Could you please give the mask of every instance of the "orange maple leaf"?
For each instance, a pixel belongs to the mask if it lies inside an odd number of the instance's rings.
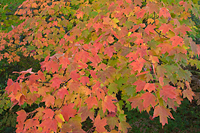
[[[67,104],[63,107],[61,113],[66,121],[68,121],[70,117],[74,117],[75,113],[76,115],[76,110],[74,109],[73,108],[75,104],[74,103],[70,103],[70,104],[67,105]]]
[[[160,122],[162,123],[162,127],[167,123],[168,123],[167,117],[169,117],[169,116],[173,119],[174,119],[170,111],[170,109],[167,109],[163,106],[161,106],[159,105],[155,107],[153,118],[158,117],[156,116],[160,116]]]
[[[159,15],[160,18],[162,16],[171,18],[171,16],[168,9],[164,7],[163,6],[160,10]]]
[[[62,88],[58,90],[57,95],[62,99],[63,99],[65,95],[69,95],[69,94],[66,88]]]
[[[71,72],[70,75],[73,80],[78,81],[78,78],[80,78],[80,75],[75,71],[77,70],[75,70]]]
[[[87,103],[88,109],[91,109],[95,104],[97,107],[98,103],[96,97],[90,97],[86,99],[85,102]]]
[[[183,98],[187,97],[190,102],[192,101],[193,97],[194,96],[195,96],[194,92],[190,89],[187,89],[183,91]]]
[[[45,102],[45,104],[48,108],[51,104],[53,107],[55,99],[54,96],[53,96],[49,94],[45,96],[44,95],[42,102]]]
[[[104,126],[108,125],[107,124],[106,119],[105,118],[101,119],[99,114],[95,119],[94,124],[94,125],[96,128],[97,132],[101,133],[106,132],[106,130]]]
[[[151,103],[151,105],[153,108],[156,104],[156,98],[153,94],[149,92],[145,92],[140,98],[144,100],[143,103],[144,108],[147,108]]]
[[[173,99],[175,99],[177,97],[176,88],[172,86],[168,85],[165,86],[164,85],[160,91],[160,95],[163,96],[163,99],[166,103],[168,99],[168,98]]]
[[[172,41],[172,46],[174,47],[178,45],[182,46],[183,44],[183,38],[182,38],[178,36],[175,36],[171,38],[170,41]]]
[[[141,100],[139,95],[137,95],[137,96],[129,98],[128,101],[131,102],[131,107],[134,108],[138,107],[138,108],[140,112],[144,109],[143,105],[142,100]]]
[[[83,18],[84,12],[80,11],[79,12],[78,10],[76,15],[78,19],[81,18]]]
[[[107,54],[111,59],[111,57],[114,55],[112,54],[117,52],[115,51],[113,46],[109,46],[111,47],[106,47],[104,51],[104,55],[106,55]]]
[[[154,29],[157,27],[154,25],[149,25],[145,28],[145,32],[149,35],[150,32],[154,33]]]
[[[161,25],[159,29],[160,31],[161,29],[164,34],[169,31],[169,30],[174,31],[172,24],[165,24],[165,23]]]
[[[136,88],[136,92],[139,92],[144,89],[145,83],[145,82],[141,80],[138,80],[132,84],[138,86]]]
[[[107,108],[109,112],[115,112],[116,110],[116,105],[113,104],[116,100],[117,99],[111,96],[106,96],[103,102],[102,103],[103,112],[105,113],[105,112]]]

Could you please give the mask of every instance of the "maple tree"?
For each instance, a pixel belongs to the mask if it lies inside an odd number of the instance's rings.
[[[30,113],[23,110],[18,111],[16,132],[85,132],[82,128],[81,124],[89,117],[93,122],[95,132],[118,132],[116,131],[128,132],[129,125],[126,121],[126,116],[124,113],[124,106],[134,108],[138,108],[140,112],[145,111],[149,112],[153,107],[154,111],[152,119],[158,116],[163,127],[167,122],[167,118],[174,118],[170,112],[171,109],[175,110],[181,103],[182,99],[186,97],[191,101],[194,95],[189,84],[191,80],[191,73],[184,67],[190,64],[197,65],[198,61],[195,56],[200,54],[200,47],[193,42],[191,38],[187,36],[186,32],[195,32],[192,28],[195,24],[188,18],[190,15],[190,10],[198,15],[193,1],[176,1],[173,3],[165,1],[161,2],[158,0],[103,0],[99,1],[77,0],[72,0],[69,3],[64,0],[27,0],[21,5],[16,13],[22,15],[21,19],[26,20],[8,33],[0,32],[0,47],[2,51],[9,47],[9,50],[0,55],[0,59],[7,58],[9,62],[21,60],[16,52],[22,52],[24,56],[32,56],[36,59],[41,61],[41,70],[33,73],[31,68],[25,71],[19,72],[20,76],[14,81],[10,78],[5,89],[14,105],[27,103],[31,105],[34,103],[38,104],[38,108]],[[120,100],[116,95],[120,90],[122,94]],[[39,105],[44,102],[44,106]],[[104,127],[108,125],[108,129]]]

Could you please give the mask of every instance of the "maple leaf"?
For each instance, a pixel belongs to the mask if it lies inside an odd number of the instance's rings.
[[[81,18],[83,19],[84,12],[80,11],[79,12],[78,10],[76,15],[78,19]]]
[[[69,95],[69,94],[66,88],[62,87],[64,88],[59,89],[57,93],[58,96],[62,99],[66,96],[64,95]]]
[[[111,35],[107,37],[109,38],[107,39],[110,44],[114,42],[114,40],[112,36]]]
[[[67,67],[70,63],[69,59],[68,58],[60,57],[59,60],[59,65],[62,65],[62,68],[64,69],[68,68]]]
[[[88,109],[91,109],[95,104],[97,107],[98,103],[96,97],[90,97],[86,99],[85,102],[87,103]]]
[[[102,103],[103,112],[105,113],[105,112],[107,108],[109,112],[115,112],[116,110],[116,105],[113,104],[116,100],[117,99],[111,96],[106,96]]]
[[[172,46],[174,47],[178,45],[182,46],[183,44],[183,38],[182,38],[178,36],[175,36],[171,38],[170,41],[172,41]]]
[[[143,103],[144,108],[147,108],[151,103],[151,105],[153,108],[156,104],[156,98],[153,94],[149,92],[145,92],[140,98],[144,100]]]
[[[160,95],[163,96],[163,99],[166,103],[168,99],[168,98],[173,99],[175,99],[177,96],[177,94],[175,90],[176,88],[172,86],[168,85],[165,86],[164,85],[160,91]]]
[[[127,3],[131,4],[132,2],[132,0],[126,0]]]
[[[137,71],[140,73],[143,67],[145,62],[147,62],[142,58],[138,58],[138,59],[130,64],[132,67],[132,69],[134,72]]]
[[[9,95],[12,91],[14,95],[17,94],[18,90],[19,92],[21,88],[18,82],[13,82],[12,79],[9,79],[7,85],[8,83],[8,85],[5,89]]]
[[[55,76],[56,77],[53,77],[51,81],[52,83],[52,85],[51,86],[56,89],[58,89],[59,88],[61,83],[63,82],[60,78]]]
[[[111,59],[111,57],[114,55],[112,54],[117,52],[115,51],[113,46],[109,46],[111,47],[106,47],[104,51],[104,55],[106,55],[107,54]]]
[[[143,18],[143,17],[146,12],[146,10],[144,9],[139,10],[141,11],[136,12],[137,19],[142,18]]]
[[[57,121],[55,119],[51,119],[50,118],[46,119],[43,121],[42,122],[40,125],[40,127],[43,127],[43,132],[48,132],[52,130],[52,131],[56,132],[57,130]]]
[[[149,25],[145,28],[145,32],[149,35],[150,32],[154,33],[154,29],[157,27],[154,25]]]
[[[159,11],[159,6],[154,2],[148,2],[145,8],[145,10],[149,12],[149,14],[152,14],[153,12],[158,13]]]
[[[145,87],[144,85],[144,90],[148,90],[150,92],[155,91],[155,87],[154,83],[146,83]]]
[[[85,86],[88,82],[89,84],[89,78],[85,76],[81,77],[81,78],[80,82]]]
[[[18,116],[17,117],[17,122],[19,123],[23,123],[26,119],[27,115],[25,111],[23,110],[19,110],[21,111],[16,112]]]
[[[131,52],[127,55],[125,56],[128,57],[129,57],[129,62],[130,62],[137,59],[138,58],[138,54],[136,53]]]
[[[174,119],[171,113],[170,114],[170,109],[167,109],[163,106],[162,106],[159,105],[155,107],[153,117],[154,118],[158,116],[160,116],[160,121],[162,124],[162,128],[167,122],[168,124],[168,122],[167,118],[170,117],[173,119]]]
[[[173,48],[173,46],[168,43],[161,43],[158,45],[156,46],[161,48],[161,54],[165,54],[167,52],[172,50]]]
[[[168,9],[164,7],[163,6],[160,10],[159,15],[159,17],[163,16],[166,17],[170,17],[171,19],[171,16]]]
[[[71,72],[70,75],[73,80],[78,81],[80,81],[77,79],[81,77],[80,76],[77,72],[76,70],[75,70]]]
[[[161,29],[164,34],[169,31],[169,30],[174,31],[172,24],[165,24],[165,23],[161,25],[159,29],[160,31]]]
[[[48,118],[52,119],[54,115],[54,111],[52,109],[46,108],[45,109],[43,112],[44,113],[43,117],[43,121],[44,120]]]
[[[68,121],[70,117],[74,117],[76,113],[76,110],[74,109],[73,108],[75,104],[74,103],[71,103],[67,105],[66,103],[62,109],[61,113],[66,121]]]
[[[118,127],[119,126],[118,119],[117,117],[112,117],[110,116],[105,119],[107,119],[107,123],[109,126],[111,130],[115,128],[116,125]]]
[[[91,109],[90,111],[87,106],[84,106],[80,107],[80,108],[78,112],[79,113],[81,113],[81,120],[82,122],[86,120],[88,117],[92,120],[94,121],[94,113]]]
[[[190,89],[187,89],[183,91],[183,98],[187,97],[190,102],[192,102],[193,98],[193,96],[195,96],[194,92]]]
[[[108,125],[107,124],[106,119],[105,118],[101,119],[99,114],[95,119],[94,124],[95,128],[96,126],[96,131],[99,132],[104,133],[102,132],[106,132],[106,130],[104,126]]]
[[[129,130],[127,129],[132,127],[129,125],[130,124],[125,121],[121,121],[119,124],[119,129],[121,130],[125,133],[129,132],[127,131]]]
[[[92,76],[95,80],[97,77],[96,72],[92,70],[90,70],[91,77]]]
[[[136,92],[139,92],[144,89],[145,83],[145,82],[141,80],[138,80],[132,84],[138,86],[136,88]]]
[[[129,98],[128,101],[133,103],[131,103],[132,108],[134,108],[138,107],[138,108],[140,112],[144,109],[143,105],[142,100],[141,100],[139,95],[137,95],[137,96]]]
[[[180,31],[184,36],[187,32],[185,31],[191,31],[191,29],[187,26],[184,24],[180,26],[175,29],[177,31],[176,34],[177,36]]]
[[[42,102],[45,102],[45,104],[48,108],[51,104],[53,107],[55,99],[54,96],[53,96],[49,94],[45,96],[44,95]]]

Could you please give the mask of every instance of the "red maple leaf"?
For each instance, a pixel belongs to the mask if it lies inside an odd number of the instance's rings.
[[[97,77],[96,72],[92,70],[90,70],[91,77],[92,76],[95,80]]]
[[[101,133],[106,132],[106,130],[104,126],[108,125],[107,124],[106,119],[105,118],[101,119],[99,114],[95,119],[94,124],[94,125],[96,128],[97,132]]]
[[[56,89],[57,89],[61,86],[60,85],[63,81],[58,77],[53,77],[52,81],[51,79],[52,85],[51,86]]]
[[[161,48],[161,54],[165,54],[165,53],[170,51],[174,48],[173,47],[171,44],[167,43],[162,43],[156,46]]]
[[[23,123],[26,119],[27,115],[25,111],[23,110],[19,110],[21,111],[16,112],[18,116],[17,117],[17,122],[19,123]]]
[[[187,32],[185,31],[191,31],[191,29],[187,26],[184,24],[176,28],[176,32],[177,30],[176,34],[177,36],[180,31],[184,36]]]
[[[45,102],[45,104],[48,108],[51,104],[53,107],[55,99],[54,96],[53,96],[49,94],[45,96],[44,95],[42,102]]]
[[[151,103],[151,105],[153,108],[156,104],[156,98],[153,94],[149,92],[145,92],[140,98],[144,100],[143,103],[144,108],[147,108]]]
[[[170,109],[167,109],[163,106],[158,105],[158,106],[155,107],[153,118],[158,117],[156,116],[160,116],[160,121],[162,124],[163,127],[166,123],[168,123],[167,117],[168,119],[169,115],[172,119],[174,119],[171,113],[170,114]]]
[[[112,54],[117,52],[115,51],[113,46],[108,46],[110,47],[106,47],[104,51],[104,55],[106,55],[107,54],[111,59],[111,57],[114,55]]]
[[[154,13],[152,12],[158,13],[159,12],[159,8],[158,4],[157,4],[154,2],[148,2],[145,8],[147,12],[148,10],[149,14]]]
[[[65,95],[69,95],[69,94],[66,88],[62,88],[58,90],[57,95],[62,99],[63,99]]]
[[[165,23],[161,25],[159,29],[160,31],[161,29],[164,34],[169,31],[169,30],[174,31],[172,24],[165,24]]]
[[[160,10],[159,15],[159,17],[163,16],[166,17],[170,17],[171,19],[171,16],[168,9],[164,7],[163,6]]]
[[[83,18],[84,12],[80,11],[79,12],[78,10],[76,15],[78,19],[81,18]]]
[[[8,86],[4,89],[6,90],[8,94],[12,92],[13,92],[14,96],[21,88],[18,82],[13,82],[12,79],[9,79],[7,83]]]
[[[128,57],[129,57],[129,62],[130,62],[137,59],[138,58],[138,54],[136,53],[131,52],[127,55],[125,56]]]
[[[112,36],[111,35],[107,37],[109,38],[107,40],[110,44],[114,42],[114,40]]]
[[[46,119],[43,121],[42,122],[39,126],[42,127],[44,133],[45,132],[50,132],[52,129],[55,133],[57,129],[57,121],[55,119],[51,119],[49,118],[47,119]]]
[[[43,119],[47,119],[48,118],[52,119],[54,115],[54,111],[52,109],[46,108],[45,109],[43,112],[44,114],[42,118]]]
[[[144,109],[143,105],[142,100],[141,100],[139,95],[136,96],[128,99],[129,102],[133,102],[131,104],[132,108],[134,108],[139,107],[137,108],[141,111],[140,112]]]
[[[168,98],[173,99],[175,99],[177,97],[176,88],[172,86],[168,85],[165,86],[164,85],[160,91],[160,95],[163,96],[163,99],[166,103],[168,99]]]
[[[132,84],[138,86],[136,88],[136,92],[139,92],[144,89],[145,83],[145,82],[141,80],[138,80]]]
[[[92,105],[96,105],[97,107],[98,103],[96,97],[90,97],[86,99],[85,102],[87,103],[88,109],[90,109],[94,106]]]
[[[148,90],[150,92],[155,91],[155,87],[154,83],[146,83],[145,87],[144,85],[144,90]]]
[[[59,65],[62,65],[62,68],[64,69],[68,68],[67,67],[70,63],[69,59],[64,57],[60,57],[59,60]]]
[[[70,103],[70,104],[67,105],[67,104],[64,106],[61,112],[61,113],[66,121],[68,121],[70,117],[74,117],[75,113],[76,115],[76,110],[74,109],[73,108],[75,104],[74,103]]]
[[[81,77],[81,78],[80,82],[85,86],[88,82],[89,84],[89,78],[85,76]]]
[[[175,36],[171,38],[170,41],[172,41],[172,46],[174,47],[178,45],[182,46],[183,44],[183,38],[182,38],[178,36]]]
[[[109,112],[115,112],[116,110],[116,105],[113,104],[116,100],[117,99],[111,96],[106,96],[103,102],[102,103],[103,112],[105,113],[105,112],[107,108]]]
[[[154,33],[154,29],[157,27],[154,25],[149,25],[145,28],[145,32],[149,35],[150,32]]]
[[[137,71],[140,73],[143,67],[145,62],[147,62],[142,58],[140,58],[130,64],[132,67],[132,69],[134,72]]]
[[[77,72],[76,70],[75,70],[71,72],[70,75],[73,80],[78,81],[80,81],[77,79],[81,77],[80,76]]]
[[[137,20],[139,18],[143,18],[143,17],[146,12],[146,10],[144,9],[139,10],[141,11],[136,12]]]

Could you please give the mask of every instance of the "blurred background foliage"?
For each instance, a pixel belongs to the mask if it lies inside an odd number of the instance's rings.
[[[153,120],[149,119],[153,114],[151,110],[150,115],[145,112],[141,113],[136,109],[129,111],[125,107],[125,113],[127,116],[127,120],[132,127],[133,128],[129,131],[130,133],[151,132],[155,133],[158,132],[200,132],[200,126],[199,128],[200,122],[199,120],[200,116],[200,106],[197,105],[197,100],[195,100],[191,103],[187,100],[185,98],[181,105],[176,112],[172,112],[175,120],[169,119],[169,124],[165,125],[163,129],[162,128],[158,117]],[[10,101],[8,96],[4,92],[7,82],[8,78],[15,80],[19,75],[16,73],[11,73],[14,71],[20,72],[28,69],[33,68],[32,72],[39,71],[40,67],[39,61],[35,60],[31,56],[25,57],[21,55],[23,54],[19,53],[20,57],[20,62],[13,62],[9,64],[5,58],[0,61],[0,133],[10,133],[15,132],[16,118],[17,117],[16,112],[22,108],[23,108],[28,112],[35,109],[39,105],[34,105],[30,106],[25,103],[21,107],[17,105],[13,107]],[[14,14],[18,7],[24,0],[0,0],[0,32],[8,32],[12,30],[16,26],[23,22],[23,20],[19,20],[19,16],[14,15]],[[197,43],[195,44],[200,44],[200,20],[198,16],[191,11],[191,15],[190,19],[197,25],[193,28],[198,33],[194,35],[192,34],[187,34]],[[84,125],[86,131],[90,128],[92,124],[90,120],[87,122],[82,124]],[[200,77],[200,73],[196,70],[191,69],[192,73],[197,75],[197,77]],[[200,1],[194,0],[193,1],[200,5]],[[1,53],[5,51],[0,51]]]

